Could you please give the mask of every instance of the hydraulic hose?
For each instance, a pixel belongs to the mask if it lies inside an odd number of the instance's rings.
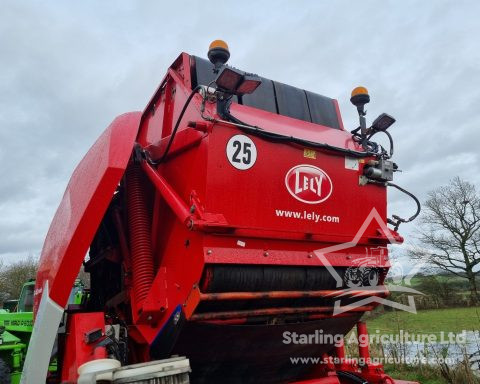
[[[278,142],[290,144],[296,144],[313,148],[330,151],[358,158],[362,158],[379,155],[377,153],[369,151],[359,151],[338,147],[323,143],[314,142],[291,136],[284,135],[273,132],[266,131],[259,127],[250,125],[241,121],[232,115],[228,111],[224,111],[223,113],[227,119],[241,130],[248,133],[265,139],[274,142]]]
[[[412,221],[420,214],[421,210],[421,206],[420,202],[417,197],[410,192],[401,187],[396,184],[387,181],[386,185],[389,186],[393,187],[412,198],[415,201],[416,205],[416,212],[412,216],[407,219],[404,219],[396,215],[392,215],[392,216],[394,220],[388,219],[390,224],[393,224],[394,226],[395,231],[397,231],[400,224],[403,223],[407,223]]]
[[[177,119],[174,127],[171,134],[165,150],[162,156],[159,160],[155,161],[149,161],[152,165],[157,165],[165,161],[166,157],[167,157],[179,127],[187,108],[194,96],[202,87],[201,85],[197,85],[192,91],[188,97]]]
[[[154,269],[152,249],[150,235],[150,225],[148,212],[144,197],[142,181],[143,174],[140,164],[132,163],[128,166],[126,177],[128,222],[132,269],[133,290],[136,306],[138,310],[148,294],[154,278]]]

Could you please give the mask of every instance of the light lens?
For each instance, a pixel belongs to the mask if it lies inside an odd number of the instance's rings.
[[[355,88],[354,88],[351,93],[351,97],[353,97],[357,95],[368,95],[368,90],[364,87],[360,86]]]
[[[376,130],[377,131],[386,131],[396,120],[392,116],[385,113],[382,113],[381,115],[376,118],[372,125],[372,129]]]
[[[209,50],[213,49],[220,48],[224,49],[228,51],[228,46],[226,42],[222,40],[213,40],[209,47]]]
[[[237,87],[242,79],[243,74],[232,68],[228,67],[224,67],[218,76],[215,82],[219,88],[229,91],[233,93],[236,91]]]
[[[236,91],[236,93],[241,94],[250,94],[254,92],[258,87],[261,83],[261,82],[260,78],[252,76],[246,75],[245,75],[242,82],[241,82]]]

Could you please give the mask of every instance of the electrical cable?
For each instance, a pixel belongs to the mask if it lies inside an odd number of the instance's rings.
[[[359,151],[337,147],[324,143],[320,143],[285,135],[267,131],[257,126],[245,123],[229,113],[229,104],[227,101],[223,114],[229,121],[243,131],[263,138],[270,141],[284,143],[292,143],[313,148],[331,151],[358,158],[362,158],[374,156],[379,157],[391,157],[393,154],[393,141],[391,136],[388,132],[384,131],[388,137],[390,142],[390,156],[388,156],[385,150],[377,144],[368,140],[379,131],[375,132],[368,137],[367,143],[368,149],[365,151]],[[153,165],[157,165],[165,161],[179,127],[184,114],[193,97],[199,90],[203,88],[201,85],[197,85],[192,91],[188,97],[178,117],[165,150],[159,160],[151,160],[147,154],[147,161]],[[357,143],[360,136],[357,132],[358,128],[352,132],[352,137]]]
[[[290,143],[298,144],[304,146],[331,151],[358,158],[362,158],[374,156],[379,156],[378,147],[373,146],[371,151],[357,151],[338,147],[323,143],[320,143],[280,134],[263,130],[262,128],[245,123],[230,114],[227,105],[223,113],[227,119],[241,130],[273,142]],[[196,93],[203,88],[201,85],[197,85],[192,91],[188,97],[179,115],[164,152],[159,160],[153,160],[145,153],[147,161],[152,165],[158,165],[164,162],[168,155],[184,114],[188,106]]]
[[[391,135],[387,130],[381,131],[375,130],[374,132],[367,137],[367,141],[371,141],[369,140],[376,134],[380,132],[383,132],[388,137],[389,141],[390,148],[389,149],[389,154],[388,158],[392,158],[394,153],[394,146],[393,139]]]
[[[291,144],[296,144],[309,147],[331,151],[359,158],[369,157],[373,156],[385,158],[391,158],[394,153],[394,146],[393,139],[390,133],[386,131],[375,131],[368,135],[364,143],[368,149],[364,151],[357,151],[334,146],[324,143],[320,143],[285,135],[267,131],[259,127],[245,123],[229,113],[229,108],[230,100],[226,101],[222,113],[229,122],[241,130],[260,137],[270,141]],[[154,161],[145,153],[147,161],[153,165],[157,165],[165,161],[187,108],[194,96],[203,86],[197,85],[192,91],[188,97],[178,117],[165,150],[163,154],[159,160]],[[394,226],[396,232],[400,224],[413,221],[419,214],[421,210],[421,206],[419,200],[413,194],[393,183],[389,182],[382,183],[377,181],[369,180],[369,182],[393,187],[411,197],[417,205],[417,209],[414,215],[407,219],[404,219],[396,215],[392,215],[392,219],[388,219],[388,222]],[[388,153],[382,146],[369,140],[378,132],[382,132],[386,134],[388,138],[390,146]],[[358,133],[360,127],[351,131],[352,137],[355,142],[359,143],[364,140]],[[202,111],[202,117],[214,122],[221,122],[223,121],[204,117]],[[204,100],[206,100],[206,95],[202,95]]]
[[[367,151],[374,152],[379,157],[386,159],[390,159],[393,155],[394,150],[393,143],[393,139],[390,133],[386,131],[380,131],[376,130],[364,138],[359,134],[360,127],[359,127],[351,131],[352,139],[363,147],[367,149]],[[375,135],[379,132],[383,132],[388,136],[390,146],[389,153],[379,144],[369,140]]]
[[[202,87],[201,85],[197,85],[192,91],[188,97],[178,117],[175,125],[170,136],[168,143],[164,152],[160,159],[155,161],[150,159],[147,155],[148,162],[153,165],[157,165],[165,161],[177,132],[184,114],[185,114],[187,108],[194,96]]]
[[[246,131],[251,134],[264,138],[267,140],[275,142],[292,143],[298,144],[319,149],[327,150],[340,153],[354,157],[360,158],[374,156],[378,156],[378,153],[369,151],[357,151],[338,147],[323,143],[320,143],[298,138],[292,136],[288,136],[272,132],[266,131],[258,127],[243,122],[232,115],[228,111],[224,111],[225,118],[227,118],[241,130]]]
[[[385,185],[393,187],[397,189],[407,195],[411,197],[415,202],[417,206],[417,209],[414,215],[407,219],[404,219],[396,215],[392,215],[393,220],[388,218],[388,222],[394,226],[395,231],[397,231],[400,224],[403,223],[407,223],[412,221],[420,214],[421,210],[421,205],[417,197],[410,192],[401,187],[396,184],[390,182],[386,182]]]

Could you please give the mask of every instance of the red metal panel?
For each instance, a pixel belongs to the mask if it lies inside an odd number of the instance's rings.
[[[191,319],[195,321],[216,320],[240,318],[244,318],[256,316],[261,316],[276,315],[317,313],[328,313],[332,318],[333,307],[323,307],[317,306],[315,307],[284,307],[266,308],[250,310],[227,311],[223,312],[211,312],[194,314]],[[360,307],[352,307],[348,312],[363,312],[372,310],[375,306],[364,306]]]
[[[38,307],[44,283],[48,280],[50,289],[49,293],[51,298],[62,307],[66,305],[71,288],[78,273],[82,262],[115,190],[124,172],[131,153],[139,125],[141,113],[137,112],[132,112],[117,117],[98,139],[74,171],[51,225],[43,247],[36,281],[35,312]]]
[[[345,130],[339,107],[339,104],[337,100],[335,99],[334,98],[333,102],[335,106],[336,112],[338,117],[339,125],[341,130]]]
[[[277,291],[255,292],[231,292],[209,293],[200,293],[199,296],[200,300],[204,301],[231,300],[247,300],[268,299],[272,299],[291,298],[289,299],[312,297],[334,297],[341,294],[342,290],[335,290],[305,291]],[[372,290],[345,290],[345,294],[356,297],[367,296],[387,296],[388,292],[385,286],[379,286],[378,289]]]
[[[104,317],[104,312],[96,312],[94,313],[87,313],[73,314],[69,316],[67,334],[65,344],[65,353],[63,358],[62,371],[62,382],[66,382],[71,383],[76,382],[78,376],[77,371],[78,367],[89,361],[106,357],[106,352],[104,347],[94,349],[97,343],[86,344],[85,339],[85,334],[96,329],[101,329],[103,335],[105,330]]]
[[[316,142],[325,143],[342,148],[347,148],[361,151],[362,147],[352,140],[351,134],[344,130],[335,129],[306,121],[296,119],[286,116],[276,114],[251,107],[233,103],[231,107],[231,111],[232,115],[244,122],[261,128],[265,130]]]
[[[299,244],[292,243],[286,244],[282,242],[271,240],[267,241],[263,240],[263,248],[257,244],[260,242],[256,239],[241,238],[245,245],[245,248],[239,246],[235,243],[239,238],[230,239],[231,243],[230,247],[224,246],[227,238],[215,239],[212,237],[207,238],[209,246],[204,248],[204,254],[205,262],[211,264],[242,264],[287,265],[324,266],[324,263],[315,254],[315,247],[321,248],[326,246],[318,243],[310,242],[305,241]],[[355,265],[355,261],[360,261],[363,265],[367,265],[381,267],[390,267],[387,248],[385,246],[382,257],[373,255],[366,256],[366,246],[358,246],[335,252],[327,253],[326,256],[331,266],[347,266]],[[279,249],[279,242],[284,247]],[[221,243],[222,247],[217,246]]]
[[[191,90],[190,57],[187,53],[181,53],[170,68],[168,73],[162,81],[143,112],[141,127],[137,141],[143,146],[147,146],[155,142],[168,135],[172,128],[172,123],[177,117],[181,109],[186,98]]]
[[[359,178],[363,170],[363,162],[359,161],[357,170],[347,169],[344,155],[318,150],[307,155],[302,147],[268,141],[253,135],[249,135],[230,125],[219,123],[195,133],[194,124],[187,125],[189,121],[202,122],[199,112],[200,99],[197,95],[185,113],[167,161],[157,168],[157,172],[175,194],[175,200],[183,208],[173,213],[171,204],[166,204],[160,192],[156,192],[152,237],[155,243],[155,262],[165,268],[164,279],[168,304],[157,327],[161,327],[177,303],[185,303],[194,285],[198,283],[205,264],[258,264],[319,266],[324,264],[315,256],[314,251],[336,243],[351,242],[371,210],[375,207],[381,219],[386,220],[386,188],[371,185],[359,186]],[[154,160],[162,157],[169,136],[165,136],[171,129],[190,91],[188,81],[178,69],[187,60],[182,55],[174,64],[144,113],[139,136],[140,144],[146,146]],[[354,150],[362,150],[345,130],[337,130],[248,107],[235,104],[231,108],[233,116],[269,131]],[[285,180],[288,171],[301,164],[317,167],[329,175],[333,188],[330,197],[317,204],[310,204],[297,200],[288,190]],[[379,260],[367,252],[367,247],[385,246],[385,240],[378,235],[379,223],[372,221],[360,238],[359,245],[328,254],[329,263],[336,266],[350,266],[356,260],[367,259],[377,266],[389,267],[387,249]],[[234,168],[225,155],[228,139],[237,134],[248,135],[257,147],[257,160],[252,168],[243,171]],[[220,236],[203,232],[204,228],[192,231],[185,226],[186,208],[194,205],[193,194],[197,202],[194,216],[201,211],[214,215],[223,215],[228,228]],[[311,220],[314,214],[338,217],[340,222],[326,222]],[[276,214],[276,209],[301,213],[302,218],[281,217]],[[151,328],[138,327],[145,339],[151,340],[154,333]],[[207,103],[205,115],[216,116],[215,105]],[[174,99],[174,108],[169,104]]]
[[[378,232],[386,220],[386,188],[376,185],[360,186],[358,177],[363,174],[363,159],[353,163],[342,154],[263,139],[224,122],[205,122],[200,115],[201,96],[196,95],[184,115],[166,161],[157,167],[143,164],[143,169],[151,179],[143,184],[146,194],[140,193],[153,212],[148,234],[152,239],[154,264],[157,274],[145,298],[142,314],[134,316],[129,328],[135,359],[141,361],[149,359],[147,345],[152,343],[177,306],[183,304],[188,320],[241,324],[250,316],[263,315],[308,314],[308,318],[331,318],[331,306],[285,307],[247,309],[235,308],[220,312],[216,309],[194,313],[201,300],[255,300],[265,297],[276,298],[320,297],[335,291],[227,292],[200,294],[197,287],[207,264],[239,264],[320,267],[325,262],[317,257],[315,251],[337,244],[356,242],[325,254],[332,266],[368,265],[389,268],[386,236]],[[171,67],[144,112],[124,115],[115,120],[94,145],[75,171],[52,223],[43,248],[36,292],[37,306],[45,283],[49,281],[50,297],[63,307],[81,263],[126,167],[135,139],[156,160],[162,157],[174,125],[191,90],[190,57],[182,53]],[[342,130],[334,129],[236,104],[230,108],[233,115],[266,131],[357,151],[362,149],[343,128],[338,103],[334,101]],[[64,368],[64,378],[74,380],[77,366],[87,358],[79,336],[86,331],[90,323],[80,315],[71,318]],[[240,170],[227,157],[227,143],[235,135],[247,135],[256,148],[256,163],[248,169]],[[132,277],[128,242],[135,231],[127,231],[123,218],[117,210],[115,218],[125,270],[127,295]],[[307,383],[340,383],[339,379],[333,374]],[[206,103],[205,115],[217,118],[215,103]],[[361,227],[374,208],[378,213],[376,219]],[[103,322],[103,313],[97,313],[93,322]],[[370,366],[365,375],[375,373],[376,367]],[[363,312],[370,307],[355,308]]]
[[[347,169],[345,165],[345,156],[318,151],[310,158],[306,156],[302,147],[276,143],[254,136],[250,136],[256,148],[257,154],[256,162],[249,170],[236,170],[230,163],[226,154],[226,145],[231,137],[243,133],[238,129],[219,124],[214,127],[209,139],[207,182],[205,196],[198,195],[204,202],[206,211],[223,214],[230,225],[236,228],[248,229],[256,231],[276,231],[301,233],[305,239],[307,235],[344,236],[344,242],[351,241],[374,207],[382,218],[386,218],[386,189],[375,185],[359,186],[359,177],[362,173],[362,164],[358,165],[358,170]],[[323,202],[315,203],[305,202],[292,195],[287,186],[286,178],[292,168],[301,165],[307,165],[320,169],[330,177],[332,185],[331,194],[326,198],[322,195]],[[336,142],[341,136],[344,143],[349,134],[343,131],[330,129],[331,132],[324,132],[316,125],[316,133],[308,126],[313,124],[296,121],[295,132],[289,126],[289,134],[320,142]],[[372,221],[363,236],[376,236],[379,225]],[[286,118],[282,116],[273,116],[272,121],[254,122],[263,128],[269,129],[268,125]],[[299,172],[298,190],[303,188],[308,177]],[[280,131],[282,125],[278,124],[275,131]],[[288,182],[295,184],[295,179]],[[234,196],[235,203],[231,204]]]

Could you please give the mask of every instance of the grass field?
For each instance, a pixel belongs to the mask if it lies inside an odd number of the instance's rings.
[[[398,311],[386,312],[375,317],[370,318],[366,318],[369,332],[371,334],[378,330],[382,333],[395,334],[401,329],[410,333],[423,334],[437,334],[441,332],[452,332],[457,333],[463,330],[471,331],[480,330],[480,307],[465,307],[463,308],[451,308],[443,309],[421,310],[414,314],[403,311]]]
[[[383,334],[398,334],[399,330],[407,331],[411,335],[448,333],[449,332],[458,333],[464,330],[471,331],[480,330],[480,307],[455,308],[424,310],[419,310],[416,315],[402,311],[388,312],[372,315],[366,319],[369,333],[374,335],[378,329]],[[473,376],[469,368],[460,364],[456,366],[446,368],[448,372],[444,378],[440,366],[394,364],[388,364],[384,367],[387,374],[398,379],[417,381],[422,384],[452,384],[479,383],[479,379]]]
[[[480,378],[475,375],[470,369],[461,364],[453,367],[449,366],[442,369],[437,366],[418,365],[414,366],[400,365],[391,365],[387,364],[384,367],[386,373],[393,378],[397,379],[415,381],[421,384],[480,384]]]
[[[417,381],[422,384],[448,384],[448,381],[442,377],[439,373],[437,369],[430,367],[414,367],[395,365],[385,365],[384,369],[386,373],[395,379],[409,380],[413,381]]]

